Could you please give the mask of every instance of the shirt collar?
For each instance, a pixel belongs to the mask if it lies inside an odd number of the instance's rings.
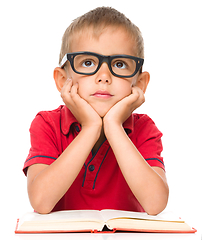
[[[80,125],[74,116],[71,112],[66,106],[62,106],[61,109],[61,130],[64,135],[67,135],[69,133],[71,125],[75,123],[80,129]],[[134,117],[133,113],[124,123],[123,126],[128,135],[129,134],[132,132],[133,132],[134,124]]]
[[[66,106],[62,106],[61,111],[61,130],[64,135],[67,135],[69,133],[71,125],[74,123],[76,123],[80,126],[78,122],[74,116],[71,112]]]
[[[132,113],[129,118],[123,123],[123,127],[128,135],[129,134],[132,132],[133,132],[134,126],[134,116]]]

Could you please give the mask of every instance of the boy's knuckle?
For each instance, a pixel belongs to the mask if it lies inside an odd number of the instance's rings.
[[[69,94],[72,99],[75,100],[76,98],[76,94],[75,96],[74,92],[70,92]]]
[[[139,92],[137,90],[133,95],[133,99],[136,101],[140,96]]]
[[[65,93],[61,93],[61,97],[63,101],[66,105],[70,102],[70,98],[69,94]]]
[[[61,98],[64,100],[66,97],[64,93],[61,93]]]
[[[145,98],[144,95],[142,95],[140,96],[140,100],[143,104],[145,102]]]
[[[63,94],[62,90],[60,94],[63,99],[64,96],[64,92]]]

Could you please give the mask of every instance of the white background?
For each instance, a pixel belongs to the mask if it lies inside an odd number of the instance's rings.
[[[199,216],[202,212],[202,180],[201,173],[202,127],[201,123],[202,117],[201,105],[202,101],[201,89],[202,85],[201,68],[202,62],[201,58],[202,54],[202,26],[201,1],[193,0],[172,0],[168,1],[156,0],[136,0],[112,1],[108,0],[96,1],[40,0],[30,1],[24,0],[10,0],[0,2],[0,74],[1,78],[0,85],[0,102],[1,106],[0,129],[1,142],[0,146],[1,166],[0,182],[1,196],[0,200],[1,220],[4,224],[4,230],[13,231],[16,219],[24,213],[31,210],[26,190],[26,178],[21,171],[30,147],[29,136],[29,125],[39,110],[51,110],[57,108],[62,102],[55,86],[52,75],[53,69],[57,67],[62,35],[73,19],[98,6],[111,6],[122,12],[129,18],[141,29],[145,43],[145,59],[144,70],[150,71],[151,79],[146,94],[146,103],[135,112],[148,114],[155,122],[158,127],[164,134],[163,139],[164,149],[163,153],[170,190],[169,208],[183,217],[196,228],[201,228],[202,223]]]

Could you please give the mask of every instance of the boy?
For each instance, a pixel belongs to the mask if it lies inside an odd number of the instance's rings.
[[[114,209],[134,211],[145,211],[149,214],[159,214],[166,206],[169,192],[165,174],[163,160],[161,156],[162,147],[161,140],[162,135],[148,115],[132,114],[144,101],[144,96],[150,77],[148,72],[142,72],[143,58],[143,42],[140,30],[122,14],[112,8],[102,7],[89,12],[73,21],[64,34],[60,56],[60,67],[55,68],[54,73],[55,82],[65,105],[53,111],[41,112],[36,116],[31,125],[30,131],[31,137],[31,148],[23,169],[27,176],[28,188],[28,193],[31,204],[36,211],[43,214],[59,210],[90,209]]]

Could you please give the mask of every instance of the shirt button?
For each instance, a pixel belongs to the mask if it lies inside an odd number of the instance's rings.
[[[95,167],[94,165],[90,165],[89,167],[89,171],[92,171],[90,172],[94,171]]]
[[[79,126],[76,126],[75,128],[77,132],[80,132]]]

